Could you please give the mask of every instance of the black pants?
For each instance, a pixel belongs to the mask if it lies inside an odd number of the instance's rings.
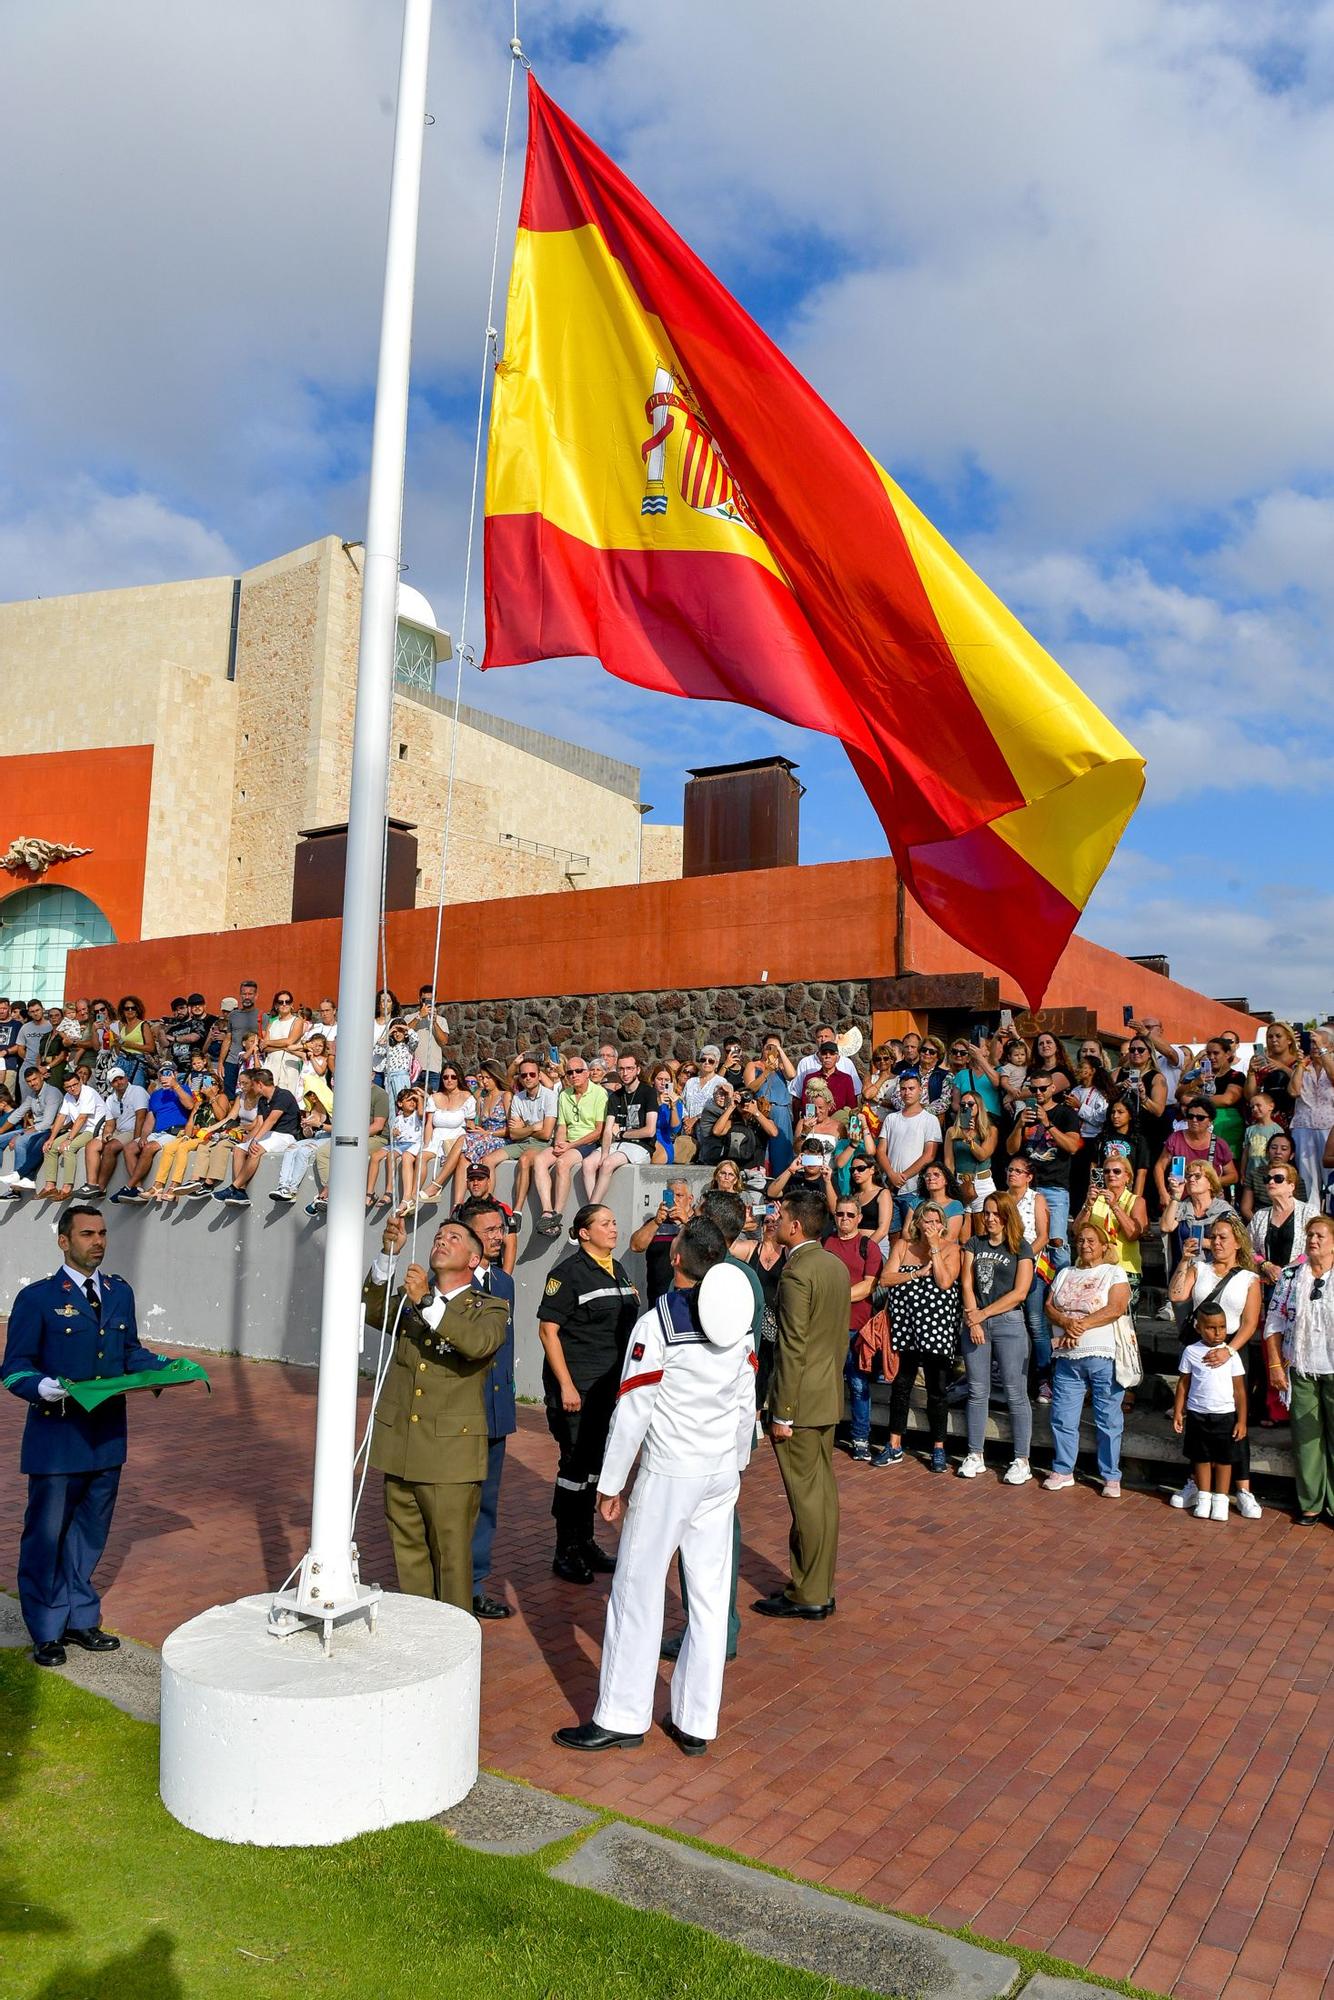
[[[588,1389],[581,1386],[582,1408],[573,1414],[562,1409],[558,1398],[547,1403],[547,1425],[560,1450],[551,1511],[556,1525],[556,1551],[559,1556],[587,1544],[593,1538],[596,1492],[617,1391],[618,1376],[602,1377]]]
[[[903,1437],[911,1395],[920,1368],[925,1382],[928,1424],[932,1443],[943,1442],[947,1434],[947,1415],[946,1392],[952,1363],[907,1349],[899,1353],[899,1369],[891,1390],[889,1427],[891,1435]]]

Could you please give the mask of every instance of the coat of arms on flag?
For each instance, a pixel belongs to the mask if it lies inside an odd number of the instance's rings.
[[[647,479],[641,510],[642,515],[665,515],[668,511],[667,474],[669,455],[675,464],[677,485],[684,503],[698,512],[744,525],[754,531],[756,525],[684,378],[661,365],[657,366],[653,389],[644,406],[651,432],[640,447]]]

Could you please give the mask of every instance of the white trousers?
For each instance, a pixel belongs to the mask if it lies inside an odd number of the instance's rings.
[[[640,1470],[622,1529],[605,1630],[595,1720],[603,1729],[639,1735],[651,1727],[664,1618],[666,1581],[671,1560],[679,1548],[689,1601],[689,1621],[672,1678],[670,1700],[672,1720],[683,1733],[710,1740],[716,1737],[724,1677],[730,1600],[732,1519],[739,1493],[739,1475],[732,1469],[705,1476],[680,1477]]]

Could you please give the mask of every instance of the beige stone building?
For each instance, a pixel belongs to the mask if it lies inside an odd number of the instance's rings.
[[[240,575],[0,605],[0,684],[26,696],[7,703],[6,756],[0,759],[0,851],[15,836],[37,834],[94,850],[60,870],[59,887],[92,903],[116,938],[166,936],[286,922],[291,914],[293,855],[300,830],[344,821],[347,813],[361,591],[361,549],[330,536]],[[447,901],[620,884],[680,875],[682,828],[643,821],[637,768],[467,707],[461,711],[446,886]],[[451,752],[451,704],[433,693],[437,658],[449,652],[416,592],[403,592],[390,751],[390,814],[417,826],[417,904],[436,902]],[[0,891],[35,893],[37,887],[0,876]],[[0,989],[5,990],[5,921],[0,914]]]

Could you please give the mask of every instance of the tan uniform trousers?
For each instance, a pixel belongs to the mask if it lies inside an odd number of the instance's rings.
[[[427,1597],[471,1611],[473,1595],[471,1543],[480,1505],[481,1483],[413,1483],[388,1474],[384,1475],[384,1504],[386,1521],[395,1560],[399,1589],[403,1594]]]
[[[794,1428],[789,1439],[771,1439],[792,1517],[789,1543],[792,1584],[786,1593],[794,1603],[821,1607],[833,1600],[839,1526],[839,1501],[833,1466],[834,1426]]]

